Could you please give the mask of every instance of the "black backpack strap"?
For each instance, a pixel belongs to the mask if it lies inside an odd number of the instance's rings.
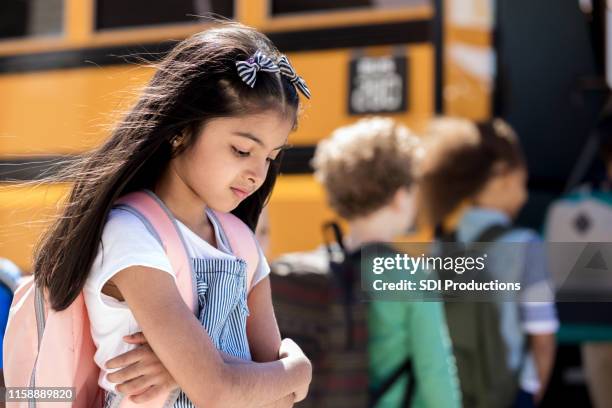
[[[444,228],[442,224],[439,224],[435,226],[434,232],[434,236],[436,240],[447,243],[450,242],[455,242],[457,241],[456,230],[448,231]]]
[[[511,225],[494,224],[484,229],[472,242],[480,242],[484,243],[488,242],[492,242],[496,240],[503,235],[512,229]],[[435,238],[442,242],[448,243],[451,242],[457,242],[457,234],[456,230],[451,231],[447,231],[440,225],[435,226]]]
[[[342,230],[339,224],[335,221],[332,221],[324,223],[322,228],[323,232],[324,243],[329,255],[332,260],[333,258],[334,244],[338,246],[338,247],[346,258],[347,253],[346,249],[344,245],[344,239]]]
[[[370,395],[369,407],[371,408],[375,407],[384,394],[400,379],[402,375],[407,374],[408,376],[408,380],[404,396],[402,407],[409,407],[414,391],[414,386],[415,380],[412,368],[412,362],[410,358],[407,358],[401,366],[396,369],[381,385],[377,390],[371,390]]]
[[[356,279],[356,272],[353,264],[355,256],[359,256],[359,252],[350,255],[344,246],[342,229],[337,222],[332,221],[323,224],[323,234],[325,245],[329,258],[329,268],[342,290],[343,296],[344,311],[346,323],[345,348],[348,350],[354,348],[354,337],[353,339],[354,328],[353,305],[355,301],[353,292]],[[338,261],[333,253],[339,249],[342,254],[342,260]]]
[[[495,241],[513,228],[509,225],[494,224],[488,227],[481,232],[473,242],[480,242],[484,243],[491,242]]]

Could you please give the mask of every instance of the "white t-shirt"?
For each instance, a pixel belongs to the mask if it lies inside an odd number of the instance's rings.
[[[137,216],[123,209],[112,209],[102,233],[101,244],[84,287],[84,296],[90,320],[92,337],[97,349],[94,358],[101,371],[98,383],[103,389],[114,392],[116,384],[106,381],[106,375],[114,370],[105,370],[104,365],[107,361],[136,347],[125,342],[122,337],[126,335],[141,331],[139,326],[127,304],[105,294],[101,291],[106,282],[121,270],[131,266],[144,266],[158,269],[175,276],[172,267],[160,243]],[[225,239],[215,218],[206,213],[215,230],[215,235],[219,248],[212,246],[179,221],[176,221],[185,243],[190,258],[212,259],[236,259],[224,243]],[[268,275],[270,270],[261,248],[257,245],[259,256],[259,263],[254,274],[252,288]]]

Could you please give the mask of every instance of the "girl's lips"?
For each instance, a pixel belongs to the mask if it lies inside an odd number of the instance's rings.
[[[249,194],[245,191],[232,187],[231,188],[231,189],[236,196],[241,199],[242,199],[246,198]]]

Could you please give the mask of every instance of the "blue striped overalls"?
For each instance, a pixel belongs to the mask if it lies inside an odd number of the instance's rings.
[[[246,299],[246,264],[243,260],[217,259],[193,259],[193,266],[196,276],[198,297],[199,319],[217,349],[233,356],[246,360],[251,360],[246,333],[246,319],[249,314]],[[194,407],[185,394],[181,391],[177,400],[174,405],[175,408]]]
[[[246,321],[249,314],[246,295],[246,282],[247,266],[245,261],[236,257],[229,259],[202,259],[192,258],[192,269],[196,279],[198,302],[198,318],[217,349],[235,357],[247,360],[251,360],[250,352],[246,332]],[[177,389],[169,397],[164,407],[184,408],[196,407],[181,390]],[[104,407],[109,408],[119,407],[121,398],[116,394],[107,392]],[[225,248],[229,248],[228,240],[218,222],[211,217],[211,221],[218,233],[221,243]]]

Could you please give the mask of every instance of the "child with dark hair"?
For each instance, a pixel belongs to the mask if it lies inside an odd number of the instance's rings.
[[[468,380],[463,374],[470,371],[458,362],[465,406],[506,406],[516,399],[516,406],[532,406],[542,398],[552,370],[555,350],[555,333],[558,326],[549,273],[538,235],[532,230],[515,227],[511,224],[527,199],[527,166],[517,137],[508,124],[499,119],[477,125],[467,120],[446,118],[433,121],[426,136],[426,153],[423,161],[421,186],[425,205],[431,224],[438,226],[439,237],[451,233],[458,242],[467,243],[477,241],[494,227],[500,228],[503,232],[493,239],[493,244],[501,246],[511,243],[523,243],[520,251],[508,250],[516,259],[489,259],[487,267],[495,278],[506,280],[514,279],[522,284],[521,294],[539,294],[531,297],[522,297],[516,302],[499,302],[499,329],[507,354],[499,359],[499,367],[507,367],[520,388],[508,395],[510,402],[481,403],[493,394],[494,378],[485,378],[491,388],[481,387],[485,395],[467,389]],[[448,321],[452,339],[453,328],[466,322],[454,321],[449,316]],[[453,215],[458,220],[453,228],[447,228]]]
[[[261,211],[272,191],[289,134],[297,125],[300,92],[309,98],[309,90],[285,57],[257,30],[235,23],[223,23],[218,27],[193,35],[180,43],[163,59],[135,105],[115,129],[110,138],[65,176],[74,182],[61,215],[44,238],[34,257],[36,284],[45,289],[54,310],[65,310],[83,290],[96,349],[95,360],[101,370],[99,384],[106,392],[106,406],[118,406],[125,397],[140,403],[171,389],[166,406],[246,407],[289,406],[305,397],[311,377],[311,364],[296,344],[280,336],[272,308],[268,265],[261,249],[251,287],[245,287],[245,261],[236,257],[214,212],[232,213],[253,231]],[[192,261],[199,311],[195,315],[178,293],[175,272],[162,246],[139,217],[114,205],[118,198],[131,192],[144,190],[158,199],[173,217]],[[254,240],[252,232],[241,239]]]

